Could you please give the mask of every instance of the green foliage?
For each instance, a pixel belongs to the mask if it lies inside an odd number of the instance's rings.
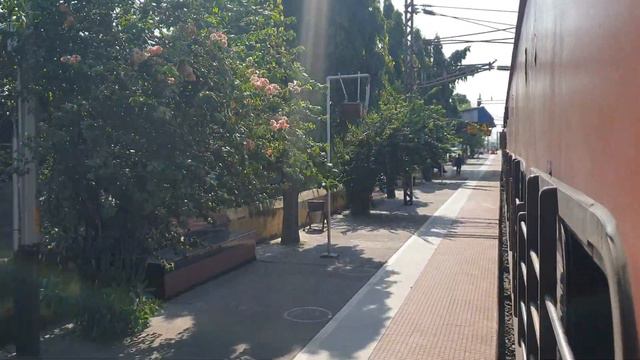
[[[432,40],[424,40],[425,45],[430,48],[431,66],[424,70],[428,79],[436,79],[447,73],[453,73],[462,63],[470,50],[470,46],[462,49],[454,51],[449,57],[446,57],[443,52],[439,37]],[[455,89],[455,82],[453,82],[430,88],[424,88],[421,93],[427,104],[440,105],[445,111],[448,118],[457,118],[459,115],[459,110],[456,103],[452,101]],[[466,79],[459,79],[463,81]]]
[[[394,8],[391,1],[385,0],[381,9],[379,2],[366,0],[317,2],[312,0],[284,0],[288,13],[300,19],[293,28],[297,31],[299,42],[307,41],[310,24],[321,24],[308,13],[309,9],[326,8],[331,25],[325,29],[320,25],[313,28],[315,34],[326,37],[326,46],[320,42],[308,44],[307,57],[313,56],[310,62],[312,73],[318,80],[327,75],[362,72],[372,74],[374,81],[372,103],[368,118],[349,123],[340,118],[337,112],[331,115],[335,121],[332,125],[333,140],[336,144],[337,164],[354,213],[368,213],[369,198],[378,174],[384,173],[391,183],[399,176],[429,163],[442,161],[456,139],[453,135],[454,124],[445,117],[456,117],[458,113],[457,106],[452,99],[454,84],[448,84],[429,89],[421,89],[416,97],[409,101],[404,93],[404,59],[406,54],[405,35],[402,13]],[[464,59],[470,49],[466,48],[455,52],[448,59],[444,54],[438,39],[426,41],[416,29],[414,61],[417,66],[419,77],[428,80],[440,77],[446,72],[452,72]],[[332,104],[341,104],[345,99],[339,90],[332,94]],[[344,84],[348,93],[354,93],[352,84]],[[324,67],[316,68],[325,57],[329,60]]]
[[[394,9],[390,0],[385,0],[383,10],[386,28],[388,52],[390,57],[393,62],[393,69],[389,77],[391,82],[391,83],[402,82],[404,81],[404,69],[403,58],[406,52],[404,23],[402,13]]]
[[[477,152],[483,147],[485,143],[485,139],[484,135],[480,132],[474,133],[469,133],[467,130],[467,124],[463,123],[458,131],[458,135],[460,143],[465,150],[467,156],[474,157]]]
[[[79,325],[81,333],[93,340],[110,341],[118,339],[141,332],[148,327],[150,319],[159,311],[159,305],[157,301],[132,292],[127,288],[112,287],[108,288],[97,288],[86,290],[80,299],[75,321]]]
[[[37,108],[38,136],[33,143],[38,163],[44,244],[59,254],[62,265],[76,269],[92,290],[84,290],[75,315],[80,326],[92,339],[119,336],[141,330],[155,307],[136,290],[143,279],[146,261],[154,251],[170,246],[181,246],[187,218],[208,217],[219,209],[269,201],[291,187],[301,188],[319,182],[318,162],[324,158],[324,149],[307,135],[315,128],[319,109],[308,104],[306,93],[318,88],[296,60],[299,50],[288,47],[294,35],[286,27],[291,21],[284,16],[281,2],[268,0],[192,1],[149,1],[109,0],[88,2],[48,0],[3,1],[0,7],[0,59],[0,107],[3,131],[7,126],[6,118],[15,118],[16,74],[20,70],[25,97],[32,99]],[[47,290],[44,298],[55,308],[63,308],[61,293]],[[271,121],[285,119],[284,126],[274,129]],[[255,83],[258,78],[269,82],[269,88]]]
[[[419,99],[408,99],[389,85],[382,93],[379,109],[369,115],[361,125],[351,128],[348,136],[342,145],[340,163],[344,172],[345,188],[353,211],[357,214],[367,214],[369,207],[369,198],[376,182],[377,176],[382,172],[391,184],[401,175],[410,174],[430,161],[436,162],[443,159],[455,139],[451,122],[445,118],[444,112],[440,107],[427,106]]]
[[[440,107],[427,106],[419,99],[408,100],[392,89],[388,89],[383,94],[380,109],[375,116],[379,117],[383,130],[379,137],[382,141],[380,149],[383,155],[379,156],[379,167],[386,177],[394,181],[399,175],[411,173],[418,167],[422,166],[429,161],[436,162],[443,159],[454,139],[452,124],[446,119],[443,111]]]
[[[263,0],[193,1],[186,5],[180,0],[139,2],[120,0],[93,2],[36,1],[3,3],[3,16],[22,20],[12,32],[4,30],[2,39],[17,38],[15,49],[1,53],[13,64],[19,64],[25,87],[38,106],[39,137],[35,143],[39,160],[44,240],[61,253],[65,261],[74,264],[88,281],[96,281],[107,287],[140,282],[147,257],[156,250],[180,242],[184,219],[207,216],[219,209],[270,200],[292,184],[298,187],[317,182],[316,162],[322,159],[322,148],[306,136],[314,127],[318,111],[299,93],[317,88],[296,60],[297,50],[287,47],[292,38],[280,2]],[[16,66],[2,70],[2,82],[13,84]],[[286,117],[290,128],[273,131],[270,121]],[[252,76],[263,78],[273,84],[269,92],[255,86]],[[11,112],[13,97],[4,97],[0,103]]]
[[[66,288],[53,277],[43,288],[43,299],[51,308],[66,312],[68,291],[79,291],[74,313],[81,330],[91,338],[104,339],[140,332],[157,307],[138,292],[146,261],[152,253],[168,246],[180,246],[187,218],[208,217],[219,209],[268,201],[290,189],[301,189],[325,180],[332,187],[338,180],[345,185],[354,213],[368,213],[369,198],[379,172],[392,177],[411,170],[428,160],[442,159],[451,140],[451,127],[444,117],[456,114],[452,84],[426,90],[409,101],[403,93],[404,30],[401,15],[386,1],[383,13],[378,0],[327,0],[326,46],[320,50],[325,62],[310,62],[311,78],[300,63],[301,49],[291,49],[297,31],[298,41],[303,27],[316,19],[299,17],[311,1],[284,0],[288,13],[298,17],[297,23],[286,17],[281,0],[171,0],[161,1],[103,0],[99,1],[9,0],[0,3],[0,140],[6,139],[16,114],[17,74],[20,70],[24,96],[35,103],[39,131],[32,145],[37,155],[44,244],[59,253],[62,265],[77,269],[88,289]],[[319,88],[312,78],[359,72],[372,75],[371,116],[348,123],[335,116],[336,169],[324,164],[326,157],[319,117],[321,110],[308,101]],[[426,41],[417,33],[416,63],[427,78],[435,78],[459,65],[469,50],[464,49],[446,58],[438,41]],[[332,92],[334,105],[347,100],[340,91]],[[313,59],[319,49],[306,48],[306,60]],[[345,84],[348,94],[356,94],[355,83]],[[6,150],[0,157],[0,166],[8,165]]]
[[[80,282],[77,274],[61,271],[57,267],[41,266],[38,272],[40,291],[40,325],[44,328],[70,320],[75,316],[79,302]],[[13,296],[15,292],[16,279],[15,264],[12,258],[0,264],[0,289],[4,290],[0,292],[0,346],[10,343],[13,339],[16,328],[14,314],[14,301]]]
[[[357,216],[369,214],[370,204],[370,196],[374,188],[378,173],[376,163],[376,147],[379,143],[375,137],[376,133],[372,131],[367,131],[367,122],[366,124],[357,127],[353,126],[350,130],[344,142],[339,141],[336,147],[339,149],[338,154],[338,162],[341,172],[341,181],[344,185],[348,202],[351,208],[351,214]]]
[[[470,100],[466,97],[466,95],[458,93],[454,93],[452,97],[452,102],[456,105],[458,110],[460,111],[468,109],[472,107],[471,104]]]

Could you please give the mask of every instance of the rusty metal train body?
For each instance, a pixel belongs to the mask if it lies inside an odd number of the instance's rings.
[[[640,162],[640,106],[636,103],[640,90],[640,3],[636,0],[521,0],[505,114],[505,131],[503,135],[502,218],[509,246],[517,348],[528,358],[639,358],[637,325],[640,321],[640,241],[637,234],[640,229]]]

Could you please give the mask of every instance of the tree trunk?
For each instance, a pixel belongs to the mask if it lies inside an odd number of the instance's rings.
[[[282,230],[281,245],[294,245],[300,243],[299,229],[298,208],[298,198],[299,192],[297,188],[292,185],[283,191],[283,215]]]
[[[397,177],[393,167],[394,166],[392,157],[390,151],[387,151],[385,155],[386,163],[386,169],[385,176],[386,182],[385,186],[386,190],[386,195],[387,199],[395,199],[396,197],[395,191],[396,187],[396,181]]]
[[[360,191],[349,194],[349,203],[351,211],[350,214],[354,216],[365,216],[370,213],[371,205],[371,192]]]
[[[388,175],[390,176],[386,176],[386,195],[387,199],[395,199],[396,197],[396,192],[395,194],[396,186],[396,180],[394,176]]]

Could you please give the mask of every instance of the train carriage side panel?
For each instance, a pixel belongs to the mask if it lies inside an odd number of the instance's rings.
[[[508,100],[508,150],[523,159],[527,168],[534,167],[581,191],[607,208],[615,217],[618,230],[627,259],[637,324],[640,311],[640,161],[640,3],[636,0],[522,0],[521,8],[527,9],[521,15],[519,35],[514,54]]]

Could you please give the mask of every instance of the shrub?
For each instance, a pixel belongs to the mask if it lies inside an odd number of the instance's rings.
[[[122,287],[110,287],[101,289],[94,288],[85,290],[80,298],[76,320],[82,334],[93,340],[104,341],[110,341],[120,339],[140,332],[147,328],[150,320],[160,308],[157,300],[141,295]]]

